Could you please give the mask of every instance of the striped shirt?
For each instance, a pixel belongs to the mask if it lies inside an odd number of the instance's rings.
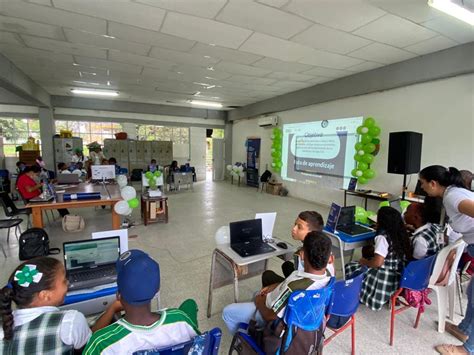
[[[83,353],[84,355],[109,354],[132,354],[136,351],[157,348],[164,348],[184,342],[189,341],[199,333],[197,326],[189,317],[186,313],[178,309],[167,309],[159,311],[160,319],[154,323],[148,326],[142,326],[131,324],[122,318],[115,323],[94,333],[88,343]]]

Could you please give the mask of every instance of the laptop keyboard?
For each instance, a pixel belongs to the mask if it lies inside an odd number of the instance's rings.
[[[351,225],[349,226],[339,226],[335,229],[338,231],[351,235],[357,235],[367,233],[372,231],[372,230],[362,226],[358,225]]]
[[[233,245],[232,247],[239,255],[243,257],[257,255],[271,252],[275,251],[275,249],[267,244],[259,244],[255,245]]]
[[[100,279],[110,277],[112,277],[116,275],[116,270],[114,265],[113,267],[109,268],[96,269],[92,270],[83,271],[76,273],[72,274],[70,277],[70,281],[75,282],[87,281],[96,279]]]

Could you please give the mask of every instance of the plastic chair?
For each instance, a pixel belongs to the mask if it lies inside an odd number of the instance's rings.
[[[447,313],[449,309],[449,317],[452,321],[454,317],[455,287],[456,287],[455,283],[458,264],[466,244],[462,239],[460,239],[452,244],[447,246],[438,252],[435,265],[429,283],[429,288],[433,289],[437,295],[438,309],[438,332],[443,333],[445,330],[445,322]]]
[[[144,350],[137,351],[132,354],[136,355],[169,355],[173,354],[178,355],[191,354],[218,355],[219,348],[222,334],[221,329],[216,327],[209,331],[195,337],[190,341],[167,347],[167,348]]]
[[[283,318],[285,325],[285,329],[281,343],[281,348],[276,352],[279,354],[284,354],[290,346],[293,340],[293,336],[297,328],[310,332],[319,330],[323,324],[323,320],[330,311],[332,300],[335,279],[333,276],[326,287],[315,290],[300,290],[292,292],[288,299],[288,301]],[[241,323],[238,330],[233,339],[229,351],[229,355],[234,350],[238,351],[237,336],[240,335],[241,339],[245,341],[260,355],[265,355],[265,353],[246,332],[249,324]]]
[[[467,271],[471,265],[471,261],[467,261],[462,268],[458,268],[458,273],[456,279],[457,290],[459,301],[460,314],[463,318],[464,316],[462,301],[463,288],[462,284],[467,281],[468,281],[472,278],[471,277]]]
[[[344,317],[350,317],[350,320],[344,325],[338,329],[335,330],[328,328],[334,332],[324,341],[324,346],[331,342],[337,335],[341,333],[349,327],[351,327],[351,348],[352,346],[351,354],[355,355],[355,314],[359,306],[360,294],[364,277],[364,273],[352,278],[353,279],[337,281],[334,286],[334,290],[333,299],[331,307],[330,316],[332,315]]]
[[[28,229],[30,226],[30,221],[31,209],[29,208],[18,208],[10,197],[8,193],[6,192],[0,192],[0,203],[4,211],[6,217],[9,217],[10,219],[18,217],[21,215],[26,215],[27,217],[28,225]],[[7,238],[8,242],[9,238]]]
[[[415,291],[421,291],[427,289],[431,273],[436,258],[436,254],[423,259],[410,262],[405,268],[402,275],[399,288],[391,297],[391,309],[390,332],[390,345],[393,345],[394,335],[395,316],[400,313],[412,307],[408,304],[398,298],[403,290],[403,289],[407,289]],[[418,311],[414,327],[417,329],[421,315],[421,307]],[[402,305],[402,307],[396,309],[397,298]]]
[[[19,228],[20,235],[21,233],[20,224],[21,224],[23,220],[21,219],[6,219],[4,220],[0,220],[0,229],[8,229],[7,240],[8,242],[10,232],[10,228],[15,227],[15,234],[18,236],[16,232]],[[3,253],[6,259],[7,256],[6,253],[2,244],[0,244]]]

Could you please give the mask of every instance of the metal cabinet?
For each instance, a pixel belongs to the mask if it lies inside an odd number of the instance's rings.
[[[75,153],[75,149],[83,149],[83,143],[82,138],[74,137],[76,138],[59,138],[57,137],[53,139],[54,151],[54,156],[55,166],[61,162],[68,164],[72,161],[72,157]]]

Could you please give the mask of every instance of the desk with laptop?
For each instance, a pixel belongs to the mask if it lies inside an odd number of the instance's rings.
[[[342,207],[334,203],[331,206],[324,231],[330,238],[333,245],[339,249],[343,279],[345,279],[345,270],[344,251],[351,251],[369,244],[376,237],[376,231],[371,228],[355,222],[355,206],[350,206]]]
[[[261,275],[267,268],[268,260],[272,257],[281,257],[286,259],[291,259],[297,248],[287,244],[276,238],[271,238],[276,213],[258,214],[256,219],[235,222],[231,222],[229,226],[230,232],[230,244],[222,244],[217,246],[212,253],[211,271],[208,298],[207,317],[211,317],[212,306],[213,290],[228,285],[233,284],[234,288],[234,301],[237,302],[239,297],[238,284],[239,280]],[[271,230],[262,231],[262,225],[267,227],[271,224]],[[268,222],[269,219],[273,219],[273,222]]]

